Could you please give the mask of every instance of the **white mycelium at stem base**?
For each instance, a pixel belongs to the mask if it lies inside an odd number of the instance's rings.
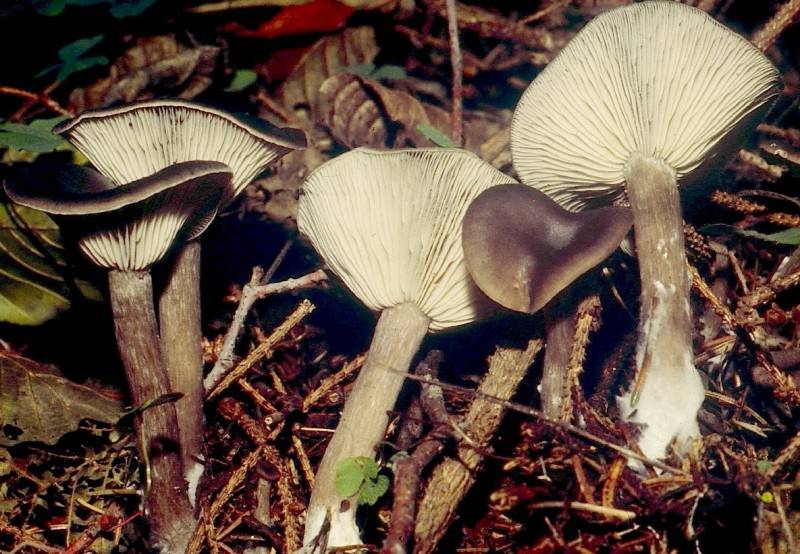
[[[642,303],[637,360],[641,374],[632,407],[630,394],[620,402],[634,420],[646,426],[639,443],[650,457],[662,457],[672,439],[698,435],[695,416],[703,399],[703,387],[691,361],[691,324],[680,208],[675,185],[685,186],[701,180],[724,161],[725,156],[764,115],[777,94],[778,72],[754,46],[701,11],[677,2],[650,2],[614,9],[590,22],[528,88],[516,109],[512,123],[511,140],[513,163],[523,182],[538,187],[569,209],[578,210],[624,199],[626,192],[632,206],[642,281]]]
[[[356,149],[321,166],[303,183],[298,212],[298,225],[330,267],[359,299],[371,309],[382,311],[368,357],[348,398],[340,422],[319,467],[306,518],[304,544],[308,552],[315,551],[314,543],[330,515],[331,527],[327,542],[328,547],[352,545],[361,542],[355,520],[356,498],[344,502],[335,491],[335,470],[343,459],[358,456],[373,456],[388,422],[387,412],[393,408],[405,377],[387,370],[406,372],[428,329],[439,330],[475,321],[485,300],[466,272],[461,244],[461,223],[469,201],[490,186],[514,181],[466,151],[453,149],[382,151]]]

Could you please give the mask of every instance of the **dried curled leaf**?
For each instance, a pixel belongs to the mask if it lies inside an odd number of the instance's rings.
[[[314,107],[314,114],[318,122],[327,127],[335,139],[348,147],[367,146],[378,148],[407,146],[436,146],[420,130],[420,126],[430,126],[446,133],[451,125],[449,115],[440,108],[422,103],[408,93],[388,88],[374,81],[348,73],[340,73],[327,79],[320,88],[319,100]]]
[[[117,421],[123,414],[121,402],[89,387],[67,380],[52,368],[22,357],[0,353],[0,432],[0,444],[7,446],[23,442],[38,441],[53,444],[64,434],[77,429],[81,420],[88,419],[109,423]]]
[[[159,36],[140,39],[111,65],[108,76],[85,88],[78,88],[71,93],[69,106],[76,114],[91,108],[108,106],[116,103],[129,102],[152,95],[153,89],[162,94],[168,92],[172,95],[185,99],[191,99],[206,89],[212,83],[209,76],[215,68],[220,49],[214,46],[201,46],[189,48],[179,44],[173,36]]]
[[[286,107],[292,109],[299,107],[312,106],[316,103],[320,87],[325,80],[348,66],[371,63],[375,58],[379,50],[376,43],[374,29],[370,27],[349,28],[338,34],[326,36],[316,42],[295,67],[281,88],[280,93],[281,100]]]

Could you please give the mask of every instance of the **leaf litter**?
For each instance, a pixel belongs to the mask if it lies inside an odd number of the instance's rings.
[[[687,242],[695,269],[696,361],[706,380],[707,396],[700,418],[704,437],[684,459],[670,458],[643,476],[629,469],[624,456],[637,429],[619,423],[613,399],[631,374],[637,294],[629,260],[619,255],[606,264],[603,290],[585,314],[585,332],[576,338],[567,426],[550,423],[525,406],[537,406],[538,328],[532,319],[504,318],[431,341],[442,355],[424,382],[411,384],[388,429],[375,476],[393,475],[390,490],[369,489],[363,539],[375,550],[400,544],[417,552],[636,552],[641,551],[790,552],[800,537],[798,408],[793,391],[800,379],[800,255],[797,251],[800,215],[795,192],[800,168],[796,41],[784,37],[768,52],[779,64],[787,86],[770,119],[758,129],[755,143],[730,163],[716,190],[708,190],[699,210],[687,211]],[[249,229],[270,230],[271,255],[293,234],[299,185],[310,170],[347,148],[364,145],[378,148],[448,146],[453,106],[445,1],[439,0],[368,2],[341,8],[332,0],[324,4],[338,17],[310,26],[295,18],[294,2],[260,2],[253,8],[195,3],[191,17],[166,1],[150,3],[144,16],[133,16],[122,44],[103,40],[63,62],[80,61],[83,54],[115,60],[107,69],[96,59],[64,84],[39,90],[41,82],[20,79],[20,88],[1,92],[14,99],[0,116],[22,126],[52,116],[158,96],[178,96],[255,112],[274,123],[304,128],[311,139],[308,151],[291,154],[251,186],[210,238],[230,247],[223,235]],[[191,551],[293,551],[300,546],[303,514],[318,463],[361,362],[372,322],[335,282],[324,290],[283,288],[248,308],[235,353],[249,362],[207,405],[206,464],[198,501],[203,514]],[[105,397],[96,382],[79,384],[18,354],[30,345],[18,335],[0,359],[4,442],[0,452],[0,549],[24,551],[145,551],[138,498],[143,476],[129,420],[118,421],[119,402]],[[464,64],[465,147],[509,172],[508,131],[511,109],[525,86],[591,16],[626,1],[543,0],[532,4],[513,2],[494,7],[458,3],[458,20]],[[205,329],[206,365],[214,365],[250,267],[242,267],[216,288]],[[776,37],[760,31],[780,7],[756,9],[743,0],[689,2],[767,43]],[[280,270],[284,279],[315,270],[320,260],[297,240]],[[502,360],[517,360],[518,383],[491,389],[491,376]],[[291,325],[281,324],[299,305],[298,295],[312,299],[318,309]],[[23,268],[57,283],[57,274],[36,259]],[[43,143],[32,156],[57,156]],[[51,420],[32,421],[45,405]],[[50,388],[69,409],[60,413]],[[166,25],[146,19],[164,13]],[[53,59],[64,44],[52,41]],[[81,36],[98,36],[89,25]],[[366,475],[349,476],[363,486]],[[270,263],[268,254],[251,265]]]

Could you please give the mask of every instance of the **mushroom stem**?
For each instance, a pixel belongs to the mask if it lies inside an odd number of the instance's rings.
[[[641,277],[641,302],[638,340],[636,357],[637,373],[636,384],[621,401],[624,415],[634,421],[645,425],[638,443],[645,455],[655,458],[663,457],[667,447],[674,437],[679,441],[699,435],[696,417],[704,396],[703,385],[693,363],[691,316],[689,300],[689,281],[682,229],[683,225],[675,171],[662,161],[634,154],[625,167],[627,190],[633,214],[636,245]]]
[[[360,543],[358,528],[355,522],[357,498],[343,499],[336,491],[335,480],[337,467],[343,459],[359,456],[374,456],[376,447],[383,438],[389,419],[388,412],[393,408],[405,380],[403,373],[407,371],[429,327],[430,319],[413,303],[403,303],[384,310],[378,322],[368,355],[346,403],[338,426],[326,450],[317,472],[307,512],[304,542],[308,551],[314,552],[314,543],[323,528],[330,511],[330,531],[327,541],[327,547],[347,546]]]
[[[186,492],[186,488],[178,443],[178,428],[174,403],[168,402],[145,408],[138,414],[136,427],[142,461],[149,466],[149,485],[146,489],[145,503],[154,544],[164,552],[184,552],[192,533],[194,523]],[[109,275],[110,299],[119,352],[125,371],[133,404],[141,406],[171,392],[161,350],[153,302],[152,280],[149,271],[126,271],[110,270]]]
[[[182,393],[183,397],[175,403],[179,426],[180,442],[184,468],[188,471],[197,463],[197,459],[202,453],[203,429],[203,366],[200,303],[200,263],[201,247],[199,241],[191,241],[185,245],[177,255],[173,267],[159,298],[159,314],[161,345],[172,391]]]
[[[568,288],[553,299],[543,310],[546,338],[546,343],[540,394],[543,412],[548,417],[556,420],[569,419],[568,415],[563,414],[564,395],[569,393],[566,383],[566,373],[569,363],[574,335],[574,320],[576,304],[572,287]]]

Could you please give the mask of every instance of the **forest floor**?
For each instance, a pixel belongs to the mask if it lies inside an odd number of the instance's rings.
[[[304,514],[316,469],[368,347],[375,319],[333,276],[313,274],[323,263],[295,229],[299,185],[312,169],[349,148],[445,147],[463,120],[463,146],[513,176],[508,142],[512,110],[527,85],[589,19],[626,0],[551,0],[456,3],[464,86],[455,92],[445,0],[268,0],[240,9],[235,2],[33,0],[0,7],[4,61],[0,66],[0,151],[6,166],[43,158],[86,162],[70,147],[47,133],[55,122],[93,108],[157,97],[178,97],[258,116],[280,126],[301,128],[310,139],[307,150],[290,153],[251,186],[203,237],[204,353],[208,369],[216,363],[238,306],[245,317],[235,359],[249,357],[246,371],[206,404],[206,472],[199,486],[201,516],[192,552],[293,552],[300,546]],[[684,197],[687,242],[692,266],[695,361],[708,391],[699,419],[703,437],[687,453],[636,473],[622,452],[635,446],[636,428],[621,422],[615,401],[632,380],[639,293],[636,260],[618,252],[595,273],[600,293],[586,297],[575,319],[568,421],[557,425],[536,413],[544,334],[542,317],[510,314],[427,338],[413,371],[429,376],[427,384],[409,380],[395,411],[379,456],[380,471],[392,484],[359,510],[369,551],[462,552],[796,552],[800,547],[800,450],[797,395],[800,367],[800,31],[779,13],[783,1],[695,0],[690,2],[753,41],[778,66],[784,88],[768,118],[718,176]],[[12,208],[0,198],[0,300],[18,311],[0,326],[0,552],[146,552],[146,529],[139,502],[144,473],[126,402],[102,276],[60,241],[58,230],[46,217]],[[55,253],[44,262],[19,254],[35,246]],[[510,366],[528,368],[521,382],[508,382],[504,372]],[[273,285],[313,273],[305,287]]]

